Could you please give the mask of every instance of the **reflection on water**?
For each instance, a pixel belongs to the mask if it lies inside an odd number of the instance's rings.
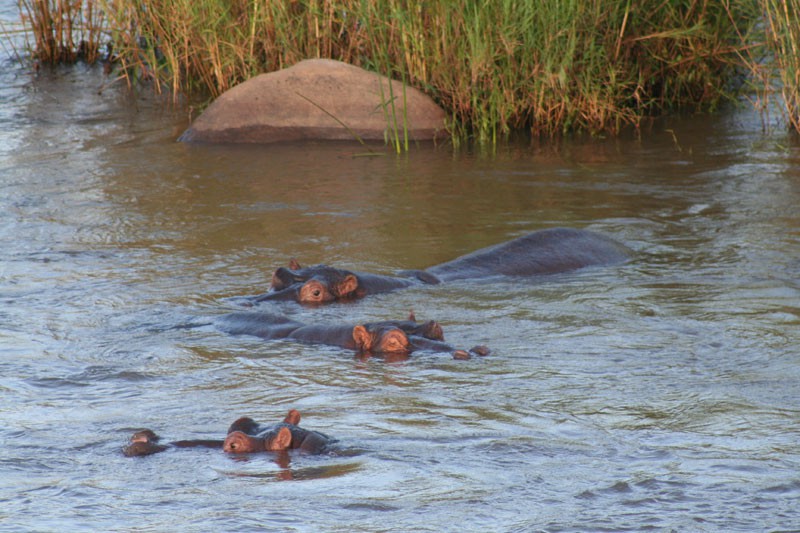
[[[288,453],[283,452],[272,458],[273,464],[268,466],[278,466],[278,471],[268,471],[260,456],[258,464],[253,465],[247,464],[242,469],[220,471],[219,473],[227,476],[255,478],[265,481],[296,481],[321,480],[349,475],[361,469],[361,463],[337,463],[329,457],[325,457],[325,465],[309,466],[301,468],[292,468]],[[246,463],[255,462],[252,457],[239,456],[231,459],[241,462]],[[244,468],[251,465],[253,468]]]
[[[360,148],[344,143],[252,147],[187,146],[173,142],[188,122],[181,110],[162,107],[145,96],[98,89],[105,81],[99,72],[81,67],[29,77],[6,60],[0,75],[0,434],[0,497],[4,529],[160,530],[168,520],[176,529],[355,530],[768,530],[797,528],[800,448],[800,210],[800,148],[787,136],[762,137],[757,117],[736,110],[723,116],[676,119],[632,139],[564,143],[557,148],[506,145],[492,158],[421,145],[402,157],[352,157]],[[451,343],[490,345],[493,355],[464,362],[421,352],[404,361],[362,360],[341,349],[229,336],[211,328],[177,327],[239,309],[235,297],[265,291],[272,271],[291,259],[383,273],[432,265],[552,225],[588,228],[614,236],[636,250],[636,260],[618,267],[582,271],[534,281],[462,282],[420,287],[314,310],[284,302],[261,306],[304,322],[354,322],[405,318],[412,308],[420,320],[437,319]],[[353,456],[294,456],[284,467],[266,454],[237,461],[215,450],[194,449],[131,460],[119,452],[132,427],[151,427],[186,438],[215,438],[239,415],[271,420],[291,407],[302,411],[304,425],[335,437]],[[269,483],[287,477],[298,483]]]

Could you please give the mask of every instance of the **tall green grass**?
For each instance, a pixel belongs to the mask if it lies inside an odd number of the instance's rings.
[[[428,93],[450,113],[449,126],[457,138],[472,136],[482,142],[493,142],[517,129],[541,135],[558,135],[566,132],[615,133],[652,115],[679,109],[712,109],[731,95],[752,47],[764,45],[762,27],[776,28],[769,32],[788,93],[787,105],[797,106],[798,0],[554,0],[546,2],[523,2],[516,0],[338,0],[82,0],[102,9],[120,70],[129,80],[146,79],[174,94],[203,93],[213,97],[256,74],[284,68],[306,58],[334,58],[388,75]],[[394,128],[392,144],[402,145],[402,128]],[[389,106],[403,95],[385,95]],[[36,20],[34,10],[28,9],[30,21]],[[387,121],[397,119],[387,110]]]

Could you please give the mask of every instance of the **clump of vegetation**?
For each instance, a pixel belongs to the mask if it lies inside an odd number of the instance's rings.
[[[98,3],[92,0],[83,1],[79,0],[20,0],[19,4],[23,23],[30,29],[30,34],[35,40],[35,44],[31,47],[33,58],[39,63],[44,63],[53,65],[61,63],[73,63],[81,59],[93,64],[99,57],[102,46],[105,23],[103,12]]]
[[[200,88],[215,96],[257,73],[279,69],[309,57],[333,58],[381,72],[429,92],[450,114],[455,133],[471,133],[485,142],[522,128],[549,135],[572,130],[617,131],[626,124],[636,124],[645,116],[678,106],[714,106],[725,94],[725,85],[718,83],[733,71],[736,48],[742,46],[742,27],[747,33],[756,19],[754,0],[730,9],[718,1],[608,0],[567,0],[555,3],[465,1],[457,7],[450,1],[394,0],[309,0],[290,2],[267,2],[203,0],[134,0],[128,8],[117,12],[114,28],[136,28],[135,36],[123,30],[115,33],[116,50],[127,69],[150,73],[167,84],[174,93]]]
[[[306,58],[333,58],[377,71],[427,92],[449,112],[455,136],[471,135],[485,143],[524,128],[542,136],[578,131],[617,133],[625,125],[638,125],[646,116],[684,108],[713,108],[730,95],[738,73],[748,66],[748,50],[762,45],[764,25],[782,73],[787,103],[798,117],[798,0],[562,0],[558,2],[533,2],[470,0],[457,4],[443,0],[298,0],[275,2],[255,0],[81,0],[65,1],[23,0],[36,41],[35,53],[64,61],[64,49],[81,47],[52,29],[53,18],[74,30],[74,18],[57,15],[68,4],[74,13],[80,11],[97,37],[96,21],[85,14],[102,12],[120,71],[130,80],[149,79],[174,94],[202,92],[213,97],[257,74],[284,68]]]

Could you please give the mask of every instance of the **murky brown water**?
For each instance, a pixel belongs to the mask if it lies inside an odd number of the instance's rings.
[[[491,158],[422,146],[401,157],[352,157],[363,150],[349,145],[242,147],[187,146],[173,142],[187,124],[183,114],[109,89],[97,95],[103,76],[80,67],[41,74],[36,80],[3,59],[0,93],[0,530],[186,530],[387,531],[674,530],[678,531],[793,530],[800,524],[800,145],[780,133],[765,137],[750,110],[669,122],[635,140],[566,144],[557,149],[508,146]],[[554,225],[588,228],[617,237],[637,251],[632,263],[529,282],[461,283],[414,289],[315,310],[284,303],[266,307],[305,321],[358,321],[401,318],[412,308],[420,319],[439,319],[450,342],[463,346],[486,343],[495,354],[466,362],[424,353],[405,362],[359,361],[343,350],[228,336],[212,329],[176,327],[237,308],[235,297],[264,291],[272,269],[291,258],[383,273],[433,265],[481,247]],[[177,450],[144,459],[126,459],[119,451],[134,428],[151,427],[169,438],[216,438],[240,415],[275,421],[293,406],[304,414],[304,425],[338,437],[344,451],[334,456],[294,457],[287,470],[266,454],[238,460],[213,450]]]

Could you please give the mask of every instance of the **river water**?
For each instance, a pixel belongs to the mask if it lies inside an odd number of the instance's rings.
[[[504,146],[491,156],[421,145],[402,156],[362,157],[358,145],[190,146],[174,142],[188,124],[188,112],[112,85],[99,70],[80,66],[32,74],[5,56],[0,67],[0,527],[1,531],[212,531],[771,531],[800,529],[800,144],[779,130],[764,135],[759,117],[748,108],[660,123],[637,138]],[[242,307],[236,297],[264,292],[273,269],[292,259],[378,273],[429,266],[538,229],[558,226],[588,228],[615,237],[636,251],[631,263],[528,281],[470,282],[415,288],[316,310],[284,303],[261,306],[306,322],[357,322],[405,317],[412,308],[419,319],[438,319],[449,342],[464,347],[487,343],[494,354],[465,362],[422,352],[403,362],[358,359],[341,349],[229,336],[210,327],[184,327]],[[245,414],[265,422],[280,420],[291,407],[302,411],[302,425],[339,438],[339,451],[325,456],[291,456],[289,466],[269,454],[233,457],[216,450],[174,450],[144,458],[125,458],[120,450],[133,430],[149,426],[168,439],[220,438],[232,420]]]

